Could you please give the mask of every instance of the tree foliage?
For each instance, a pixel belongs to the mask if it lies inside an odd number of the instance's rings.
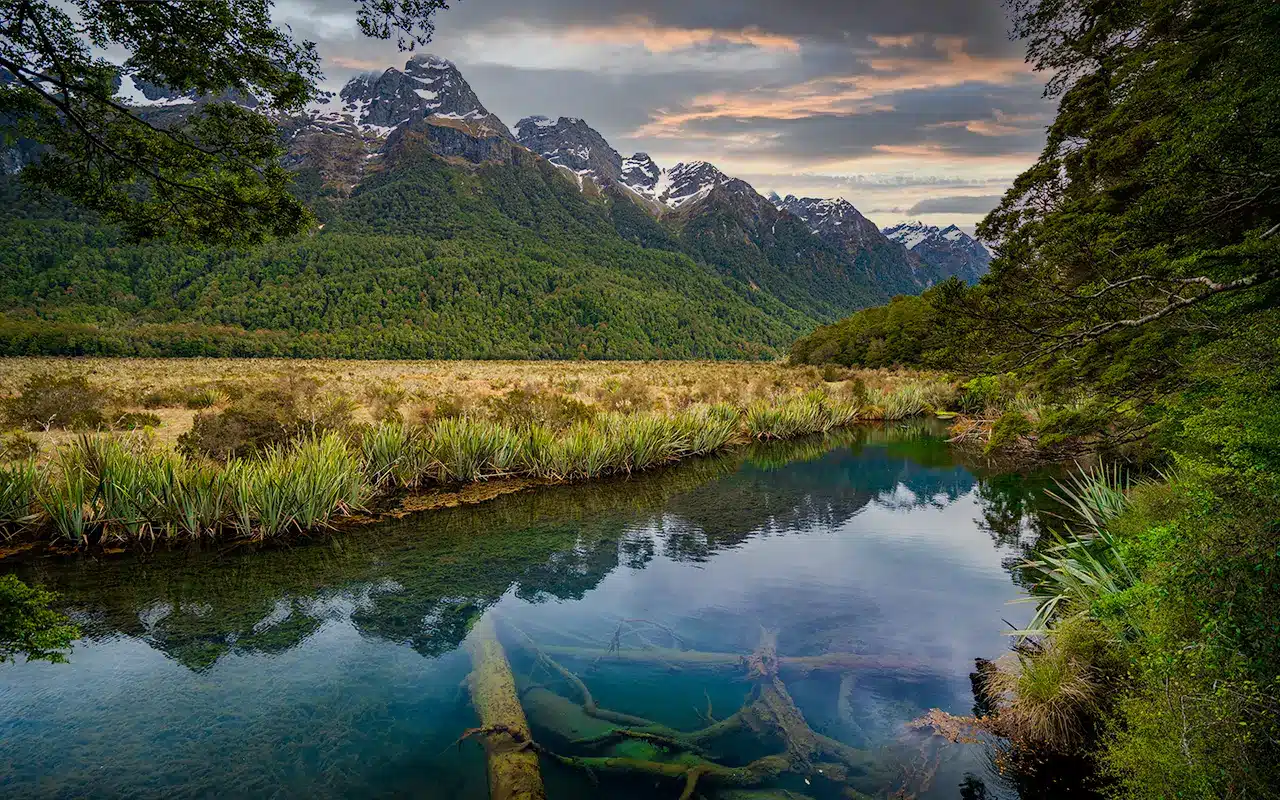
[[[22,655],[28,660],[39,660],[57,662],[65,661],[65,652],[80,632],[61,614],[49,608],[56,598],[53,594],[39,587],[29,586],[12,575],[2,575],[0,579],[0,665]]]
[[[312,217],[302,203],[288,191],[290,176],[279,163],[282,151],[273,115],[298,110],[314,93],[320,73],[314,43],[296,40],[272,21],[270,0],[73,0],[70,4],[45,0],[0,0],[0,128],[11,145],[17,137],[39,144],[39,155],[22,172],[29,184],[55,192],[120,223],[135,237],[151,237],[172,229],[206,240],[255,240],[302,230]],[[385,39],[397,34],[403,50],[428,41],[432,31],[431,16],[445,0],[359,0],[359,24],[364,34]],[[122,79],[165,87],[190,96],[191,102],[150,113],[123,105],[114,96]],[[113,64],[100,54],[109,49],[129,53],[123,65]],[[254,110],[229,101],[235,97],[253,99]]]
[[[1230,332],[1232,318],[1275,302],[1280,271],[1280,134],[1279,6],[1265,0],[1129,0],[1101,3],[1088,0],[1017,0],[1015,32],[1028,42],[1028,60],[1049,75],[1048,93],[1059,98],[1059,108],[1038,162],[1021,175],[978,233],[1000,244],[990,275],[976,292],[953,291],[941,297],[943,313],[966,323],[972,339],[1004,366],[1047,365],[1071,380],[1101,377],[1090,365],[1114,365],[1129,347],[1157,351],[1196,345]],[[1169,360],[1153,356],[1150,370],[1133,363],[1132,385],[1176,367]],[[1081,361],[1083,369],[1061,370],[1061,360]]]

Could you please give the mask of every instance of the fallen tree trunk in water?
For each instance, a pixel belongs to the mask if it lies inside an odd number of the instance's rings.
[[[539,769],[538,754],[533,747],[529,726],[515,688],[515,682],[504,650],[496,635],[492,614],[486,613],[477,622],[469,634],[467,642],[473,668],[468,680],[472,701],[480,718],[481,728],[476,732],[482,734],[487,758],[490,799],[495,800],[545,800],[546,795]]]
[[[595,662],[605,661],[679,667],[736,670],[744,666],[748,656],[737,654],[667,648],[612,649],[548,645],[537,646],[545,654],[556,658],[584,660]],[[802,677],[815,672],[890,671],[900,679],[912,674],[922,676],[935,672],[919,661],[892,656],[876,656],[847,653],[833,653],[814,656],[784,656],[777,659],[779,670]]]

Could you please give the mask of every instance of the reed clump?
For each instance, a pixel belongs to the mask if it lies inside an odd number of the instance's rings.
[[[267,388],[199,418],[193,434],[178,451],[158,448],[144,435],[112,436],[83,434],[45,464],[27,460],[0,469],[0,527],[7,536],[23,530],[48,530],[55,538],[73,543],[235,536],[269,538],[325,527],[377,495],[422,487],[516,477],[565,482],[642,471],[756,440],[784,439],[830,431],[885,411],[924,408],[919,390],[907,384],[905,401],[885,392],[870,416],[858,400],[819,388],[743,405],[698,403],[674,410],[586,410],[567,398],[542,396],[517,386],[495,402],[462,414],[427,418],[419,424],[408,423],[388,405],[382,421],[354,425],[341,397]],[[512,408],[516,413],[498,416],[493,409]]]

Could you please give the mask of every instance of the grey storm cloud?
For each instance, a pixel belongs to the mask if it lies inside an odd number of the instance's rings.
[[[805,161],[834,160],[872,155],[884,146],[929,145],[956,156],[992,156],[1010,153],[1035,153],[1043,144],[1046,121],[1039,103],[1041,90],[1038,84],[1018,86],[976,89],[972,87],[908,92],[895,95],[892,108],[847,114],[825,113],[787,119],[756,117],[718,117],[686,123],[685,129],[698,135],[730,141],[760,141],[752,147],[762,153]]]
[[[921,214],[951,213],[970,214],[985,214],[997,206],[1002,198],[998,195],[967,196],[956,195],[927,198],[915,204],[908,209],[906,213],[914,215]]]
[[[973,52],[981,54],[1019,53],[1021,47],[1008,41],[1009,22],[999,0],[769,0],[458,0],[447,10],[439,13],[435,20],[440,36],[447,37],[463,30],[475,29],[513,21],[549,26],[578,25],[605,25],[643,18],[656,25],[677,28],[740,30],[749,29],[822,41],[856,41],[871,36],[906,36],[916,34],[963,37],[973,43]],[[296,20],[299,24],[323,14],[354,13],[351,0],[298,0]]]

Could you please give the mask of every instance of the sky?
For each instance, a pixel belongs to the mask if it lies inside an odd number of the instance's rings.
[[[486,107],[510,126],[533,114],[582,117],[624,155],[647,151],[661,167],[700,158],[761,191],[820,197],[843,197],[883,226],[913,217],[931,224],[956,223],[970,230],[997,202],[1014,177],[1036,159],[1055,109],[1042,95],[1043,79],[1024,64],[1022,44],[1008,40],[1010,24],[1000,0],[462,0],[435,17],[435,37],[423,50],[454,60]],[[355,24],[356,4],[348,0],[281,0],[274,13],[297,37],[317,42],[327,88],[337,90],[354,74],[405,65],[395,43],[363,38]]]

